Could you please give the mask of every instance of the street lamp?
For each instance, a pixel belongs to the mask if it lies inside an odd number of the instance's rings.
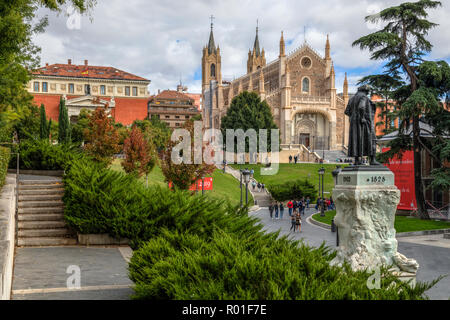
[[[242,194],[242,184],[243,170],[241,169],[239,170],[240,174],[240,207],[244,206],[243,205]]]
[[[322,198],[321,212],[320,216],[323,217],[325,216],[324,207],[324,176],[325,170],[322,166],[322,168],[320,168],[318,172],[319,174],[319,180],[321,180],[322,192],[322,193],[321,200]],[[320,190],[319,191],[320,193]]]
[[[342,169],[340,165],[337,165],[335,170],[332,171],[332,174],[335,179],[335,187],[338,183],[338,179],[337,181],[339,173],[343,170]]]
[[[250,171],[246,168],[242,173],[244,177],[244,181],[246,185],[246,206],[248,203],[248,184],[250,181]]]
[[[205,179],[204,175],[201,176],[202,182],[202,197],[204,194],[204,177]]]

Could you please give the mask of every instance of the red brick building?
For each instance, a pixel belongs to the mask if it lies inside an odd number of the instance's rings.
[[[134,120],[144,120],[147,116],[147,104],[150,97],[148,87],[151,81],[146,79],[112,67],[96,66],[90,66],[86,59],[83,65],[74,65],[70,59],[67,64],[47,64],[33,72],[33,77],[28,86],[28,91],[33,95],[35,104],[39,106],[44,104],[48,117],[57,121],[59,114],[59,104],[61,97],[66,98],[66,103],[71,121],[76,121],[81,109],[87,109],[94,110],[98,107],[108,105],[111,115],[116,121],[126,125],[132,124]]]

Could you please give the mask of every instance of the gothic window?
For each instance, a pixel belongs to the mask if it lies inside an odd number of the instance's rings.
[[[302,82],[302,92],[307,93],[309,93],[310,89],[310,82],[308,78],[304,78]]]
[[[211,77],[215,77],[216,75],[215,64],[211,64],[211,68],[210,73]]]

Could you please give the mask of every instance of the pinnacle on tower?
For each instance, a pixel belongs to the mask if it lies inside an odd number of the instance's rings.
[[[284,57],[285,55],[285,44],[283,35],[283,31],[281,31],[280,46],[280,57]]]
[[[213,21],[214,17],[212,15],[211,17],[211,30],[208,45],[208,54],[217,53],[217,49],[216,49],[214,40],[213,31]]]
[[[347,73],[345,73],[345,76],[343,88],[343,94],[344,96],[348,96],[348,84]]]
[[[261,55],[260,48],[259,40],[258,35],[258,21],[257,19],[256,35],[253,49],[253,53],[258,57]]]
[[[327,37],[325,51],[325,59],[330,59],[330,47],[329,36],[327,33]]]

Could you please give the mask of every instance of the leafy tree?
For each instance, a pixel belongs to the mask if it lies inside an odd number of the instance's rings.
[[[51,118],[48,122],[46,115],[45,108],[43,104],[41,104],[40,111],[40,139],[47,139],[48,141],[51,131],[52,122]]]
[[[110,118],[104,108],[97,108],[89,117],[89,121],[88,128],[85,129],[84,134],[86,141],[85,149],[88,155],[89,155],[96,161],[105,165],[109,165],[112,161],[112,156],[120,151],[119,140],[119,136],[114,124],[114,120]]]
[[[144,174],[148,175],[151,171],[155,165],[154,154],[152,154],[149,144],[145,140],[141,130],[137,126],[133,126],[133,127],[129,136],[124,142],[124,148],[125,159],[122,163],[122,166],[125,172],[134,174],[139,177]]]
[[[165,178],[166,182],[172,182],[175,187],[183,190],[187,190],[194,183],[203,176],[210,174],[214,171],[215,167],[213,165],[209,165],[203,162],[200,164],[194,164],[194,121],[186,121],[180,129],[186,129],[190,134],[191,154],[187,155],[180,154],[181,157],[190,157],[192,164],[188,164],[183,161],[179,164],[174,163],[172,160],[172,149],[184,140],[182,137],[175,141],[169,140],[165,150],[160,155],[161,170]]]
[[[19,108],[11,114],[11,121],[13,125],[13,129],[17,134],[17,138],[21,141],[29,139],[39,139],[40,135],[40,113],[39,109],[35,106],[32,105],[30,106],[17,107]]]
[[[245,91],[233,98],[230,107],[227,111],[226,115],[221,119],[221,128],[224,139],[225,139],[226,129],[243,129],[245,133],[249,129],[254,129],[258,136],[258,144],[259,142],[259,129],[265,129],[269,130],[267,137],[267,143],[268,151],[270,151],[271,145],[271,138],[270,129],[278,129],[273,119],[273,116],[270,108],[266,101],[261,101],[261,100],[257,93]],[[249,142],[245,141],[245,149],[247,153],[249,150]],[[236,143],[235,144],[235,148],[237,148]]]
[[[370,75],[363,78],[359,80],[358,85],[366,84],[370,87],[372,95],[378,95],[385,100],[377,103],[377,108],[381,109],[379,116],[384,121],[380,121],[375,124],[377,126],[384,126],[383,135],[384,135],[396,130],[396,128],[390,126],[390,122],[398,116],[398,112],[391,112],[390,108],[393,104],[395,110],[396,106],[393,102],[395,90],[399,88],[403,84],[403,82],[398,74],[393,75],[387,74],[382,74],[378,75]]]
[[[81,109],[77,120],[75,124],[71,124],[71,134],[72,142],[81,144],[85,141],[84,134],[85,128],[86,130],[89,126],[89,117],[91,113],[91,111],[87,109]]]
[[[388,61],[385,65],[386,73],[392,75],[400,74],[406,77],[409,83],[398,90],[403,94],[403,99],[398,99],[401,103],[399,115],[401,120],[398,140],[392,143],[398,148],[392,148],[389,155],[393,156],[395,152],[412,149],[414,153],[414,170],[416,197],[420,218],[429,219],[425,204],[424,190],[421,176],[422,170],[421,153],[423,146],[420,136],[419,118],[424,115],[430,115],[438,113],[442,109],[442,105],[437,99],[440,94],[435,86],[426,87],[419,77],[420,66],[424,61],[423,56],[431,51],[432,45],[425,37],[431,29],[438,25],[427,20],[428,10],[442,6],[440,1],[422,0],[415,2],[408,2],[382,10],[380,13],[366,17],[366,21],[375,22],[381,21],[386,23],[383,29],[362,37],[354,42],[352,46],[358,46],[362,49],[368,49],[371,53],[371,59]],[[412,137],[411,141],[405,137],[411,124],[412,126]]]
[[[87,11],[95,5],[95,0],[9,0],[0,2],[0,113],[9,109],[15,110],[21,107],[31,104],[32,96],[27,92],[26,87],[31,78],[29,70],[35,69],[39,64],[39,59],[38,54],[41,49],[34,45],[32,41],[34,35],[43,32],[48,23],[48,16],[38,19],[36,13],[40,6],[55,11],[59,11],[62,5],[71,4],[82,13]]]
[[[143,133],[145,140],[149,143],[153,144],[155,149],[158,153],[162,152],[165,148],[169,139],[171,134],[171,130],[166,123],[161,121],[158,117],[152,116],[151,120],[138,120],[134,121],[133,125],[135,125],[139,127]]]

